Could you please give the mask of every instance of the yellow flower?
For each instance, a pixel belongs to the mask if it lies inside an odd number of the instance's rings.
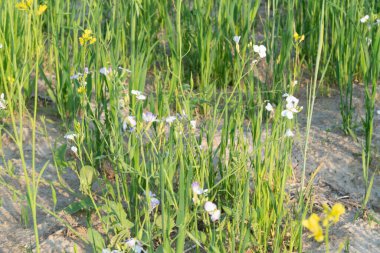
[[[302,224],[304,226],[312,233],[312,235],[316,241],[320,242],[324,240],[323,232],[322,228],[319,223],[320,219],[320,217],[316,214],[312,213],[309,218],[303,221]]]
[[[303,35],[300,36],[296,31],[293,36],[294,40],[297,42],[302,42],[305,38],[305,36]]]
[[[43,14],[47,9],[47,5],[45,4],[41,5],[39,5],[39,9],[38,7],[37,14],[38,16]]]
[[[80,86],[77,90],[78,94],[85,94],[86,92],[86,87],[84,86]]]
[[[96,38],[92,36],[92,31],[90,29],[86,29],[82,35],[79,39],[80,45],[81,45],[84,46],[82,45],[92,44],[96,42]]]
[[[326,216],[323,221],[323,225],[326,227],[329,221],[333,221],[333,223],[337,223],[338,222],[341,215],[345,213],[345,209],[343,205],[340,203],[336,203],[331,209],[326,205],[328,204],[323,204],[324,214],[325,212]]]
[[[8,75],[8,79],[7,77],[9,83],[12,84],[16,81],[15,80],[13,77],[9,76]]]
[[[33,0],[28,0],[20,2],[15,5],[17,9],[24,11],[29,10],[31,7],[33,3]]]

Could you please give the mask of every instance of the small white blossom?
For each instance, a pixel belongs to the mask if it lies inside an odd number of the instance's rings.
[[[298,99],[295,97],[291,95],[289,95],[289,97],[288,95],[286,99],[287,105],[287,109],[288,107],[290,108],[294,108],[298,105],[299,99]]]
[[[237,44],[239,43],[241,36],[237,36],[237,35],[233,37],[234,42]]]
[[[142,92],[137,90],[132,90],[131,93],[133,95],[137,95],[135,96],[142,95]]]
[[[193,130],[197,129],[196,128],[196,120],[192,120],[191,122],[190,120],[190,124]]]
[[[68,133],[66,134],[65,134],[64,138],[68,140],[70,140],[74,141],[77,136],[77,134],[73,133]]]
[[[101,74],[106,76],[111,72],[111,68],[106,69],[108,68],[105,67],[102,67],[99,71]]]
[[[266,110],[270,112],[274,111],[273,110],[273,106],[268,102],[266,106],[265,107]]]
[[[194,194],[199,195],[203,194],[204,192],[204,191],[200,186],[199,182],[193,182],[192,185],[192,190]]]
[[[128,116],[127,119],[128,124],[133,127],[135,127],[137,123],[134,116]]]
[[[142,94],[140,94],[135,97],[139,100],[146,100],[146,96]]]
[[[0,96],[0,108],[1,110],[5,110],[6,108],[6,102],[4,93],[3,92]]]
[[[76,146],[71,146],[70,150],[74,153],[77,154],[78,150]]]
[[[366,15],[360,19],[361,24],[362,23],[366,23],[369,19],[369,15]]]
[[[290,130],[292,129],[287,129],[285,135],[287,137],[294,137],[294,133]]]
[[[265,58],[266,56],[266,47],[263,45],[254,45],[253,48],[254,52],[258,53],[260,57],[261,58]]]
[[[216,210],[210,214],[211,220],[214,222],[220,219],[221,213],[222,212],[218,209]]]
[[[370,38],[366,38],[368,37],[365,38],[368,46],[370,46],[372,42],[372,39]]]
[[[288,97],[290,95],[287,93],[285,93],[281,96],[284,97]]]
[[[130,69],[124,68],[120,66],[117,68],[124,71],[126,71],[127,73],[131,73],[132,71]]]
[[[289,119],[293,119],[294,118],[293,113],[293,112],[289,110],[284,110],[284,112],[283,110],[281,114],[283,118],[284,117],[287,117]]]
[[[126,241],[126,246],[132,250],[133,252],[138,253],[145,252],[142,246],[141,242],[134,238],[131,238]]]
[[[205,211],[209,213],[211,213],[217,210],[217,208],[216,204],[213,203],[209,201],[207,201],[204,206]]]
[[[80,76],[84,75],[81,73],[77,73],[71,76],[70,77],[71,80],[77,80]]]
[[[177,119],[175,116],[170,116],[165,119],[166,123],[171,124]]]
[[[149,123],[157,121],[157,116],[150,112],[145,112],[147,113],[143,113],[142,117],[145,122]]]

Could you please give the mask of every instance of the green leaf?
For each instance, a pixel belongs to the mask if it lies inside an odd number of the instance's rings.
[[[105,244],[104,240],[102,236],[99,232],[92,228],[89,228],[87,233],[89,241],[91,242],[94,249],[94,252],[102,252],[102,249],[105,248]]]
[[[69,214],[73,214],[79,212],[79,211],[88,210],[88,211],[94,209],[94,206],[89,196],[86,197],[79,201],[74,202],[69,205],[63,209],[63,210]]]
[[[97,173],[96,169],[91,166],[85,165],[87,166],[83,166],[80,171],[80,191],[84,193],[86,193],[90,192],[92,184],[96,180],[97,174]]]

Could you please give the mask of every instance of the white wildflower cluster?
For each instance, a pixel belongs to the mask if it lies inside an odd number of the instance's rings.
[[[175,121],[180,120],[184,120],[188,122],[192,130],[196,130],[197,124],[196,120],[187,121],[187,117],[186,114],[177,114],[177,116],[170,115],[166,117],[159,119],[157,115],[156,115],[151,112],[147,111],[142,113],[142,120],[148,125],[155,122],[164,122],[171,126]],[[123,131],[134,131],[138,123],[136,117],[134,116],[128,115],[130,116],[125,117],[122,124]],[[135,92],[137,91],[132,91],[133,96],[134,95],[138,95],[140,94]]]
[[[266,47],[263,45],[253,45],[253,49],[255,53],[259,54],[259,56],[261,59],[266,57]]]
[[[282,111],[281,115],[289,119],[293,119],[295,114],[299,113],[302,109],[303,108],[298,106],[299,99],[298,99],[295,97],[286,93],[282,96],[285,97],[286,97],[286,109]]]
[[[221,213],[221,212],[213,202],[209,201],[207,201],[204,206],[205,211],[209,214],[212,221],[215,222],[220,219]]]
[[[291,120],[292,119],[294,118],[294,114],[296,114],[300,112],[303,108],[298,106],[299,101],[300,100],[295,97],[286,93],[282,96],[285,97],[286,97],[286,109],[282,111],[281,115]],[[285,133],[285,137],[290,137],[288,138],[294,137],[294,134],[291,129],[287,129]]]
[[[370,18],[369,15],[366,15],[360,19],[361,24],[362,23],[366,23],[369,19]]]

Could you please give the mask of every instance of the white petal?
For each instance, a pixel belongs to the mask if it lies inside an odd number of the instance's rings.
[[[211,220],[214,222],[220,219],[221,213],[222,212],[218,209],[211,213]]]
[[[217,208],[217,206],[213,203],[209,201],[207,201],[204,206],[204,209],[209,213],[214,212]]]

